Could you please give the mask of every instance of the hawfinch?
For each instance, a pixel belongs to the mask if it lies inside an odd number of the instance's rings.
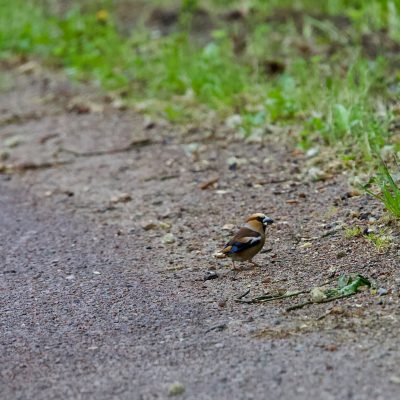
[[[260,252],[265,242],[265,230],[267,226],[273,223],[272,219],[261,213],[256,213],[247,218],[246,224],[242,226],[236,234],[225,246],[221,252],[222,257],[227,257],[231,258],[234,270],[235,268],[235,261],[248,261],[257,266],[258,265],[251,260],[255,255]]]

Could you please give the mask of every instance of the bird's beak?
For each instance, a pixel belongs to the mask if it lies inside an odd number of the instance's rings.
[[[266,217],[263,219],[263,223],[267,225],[269,225],[273,223],[274,222],[272,218],[268,217]]]

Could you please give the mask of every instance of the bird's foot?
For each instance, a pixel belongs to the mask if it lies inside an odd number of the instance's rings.
[[[237,267],[234,261],[232,261],[232,270],[237,272],[241,270],[241,269],[238,265]]]

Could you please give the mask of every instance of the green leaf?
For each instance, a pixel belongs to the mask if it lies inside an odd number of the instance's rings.
[[[340,295],[348,295],[356,293],[359,289],[361,287],[365,286],[370,287],[371,285],[370,281],[366,278],[363,276],[359,274],[354,274],[356,275],[344,275],[340,276],[338,280],[339,292]],[[344,283],[347,282],[347,284]]]

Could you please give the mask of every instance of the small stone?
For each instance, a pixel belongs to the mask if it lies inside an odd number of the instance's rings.
[[[78,114],[96,113],[100,113],[103,112],[104,108],[102,104],[93,102],[88,99],[83,97],[78,96],[76,97],[71,99],[69,103],[67,105],[67,110],[70,112],[74,112]]]
[[[169,396],[175,396],[183,394],[185,390],[185,388],[183,384],[179,382],[174,382],[174,383],[170,385],[168,392]]]
[[[318,181],[323,180],[326,178],[326,175],[324,171],[317,167],[311,167],[307,172],[307,176],[310,180],[314,181]]]
[[[204,276],[203,279],[205,281],[209,280],[216,279],[218,278],[218,274],[214,271],[207,271]]]
[[[230,231],[234,229],[235,227],[235,225],[233,224],[225,224],[222,228],[222,230],[226,230]]]
[[[361,220],[365,220],[369,219],[370,215],[370,213],[368,212],[362,212],[364,213],[359,213],[359,217],[357,217]]]
[[[312,289],[311,294],[311,298],[312,302],[318,303],[326,299],[327,297],[326,295],[320,288],[316,287]]]
[[[338,350],[338,348],[336,344],[328,344],[324,346],[324,349],[327,351],[333,352]]]
[[[112,197],[110,201],[115,204],[118,203],[125,203],[131,201],[132,199],[131,195],[127,193],[123,193],[119,195],[117,195]]]
[[[194,142],[188,144],[182,145],[184,151],[186,155],[186,156],[191,157],[197,154],[198,153],[201,146],[199,143]]]
[[[364,219],[366,218],[361,218],[361,215],[359,211],[351,210],[349,212],[349,217],[354,218]]]
[[[230,170],[235,170],[248,163],[248,160],[244,158],[239,158],[232,156],[227,159],[227,163]]]
[[[159,227],[164,230],[168,230],[170,229],[172,225],[170,223],[166,222],[159,222]]]
[[[314,157],[319,154],[319,149],[317,148],[310,148],[306,153],[306,157],[310,158]]]
[[[388,294],[388,290],[386,288],[382,288],[382,287],[378,289],[377,292],[378,296],[383,296]]]
[[[113,100],[111,104],[112,107],[118,110],[126,110],[127,108],[127,106],[125,102],[121,98],[117,98]]]
[[[231,192],[231,190],[215,190],[215,193],[219,195],[223,195]]]
[[[4,150],[1,150],[0,153],[0,160],[3,161],[7,161],[5,160],[9,159],[10,155],[10,153]]]
[[[22,141],[21,137],[17,136],[12,136],[6,139],[5,139],[3,143],[5,147],[12,148],[16,147],[22,143]]]
[[[140,224],[140,225],[143,229],[147,231],[153,229],[154,229],[158,226],[157,225],[154,221],[150,220],[148,221],[142,221]]]
[[[155,121],[148,117],[145,117],[143,123],[143,127],[146,129],[153,129],[156,125]]]
[[[218,304],[218,307],[223,308],[226,306],[226,301],[227,303],[226,299],[221,299],[223,300],[219,300],[217,304]]]
[[[162,243],[167,244],[173,244],[176,240],[175,236],[171,233],[166,233],[162,238]]]
[[[40,67],[38,63],[34,61],[30,61],[23,64],[18,67],[18,71],[23,74],[30,74],[36,71],[40,71]]]
[[[340,252],[336,253],[336,257],[339,259],[342,258],[346,256],[346,252],[344,251],[338,251]]]
[[[389,379],[390,382],[396,384],[400,385],[400,376],[391,376]]]
[[[229,128],[234,129],[238,127],[242,124],[242,117],[238,114],[234,114],[225,119],[225,125]]]
[[[370,234],[375,232],[376,230],[375,228],[367,227],[363,230],[363,235],[370,235]]]

